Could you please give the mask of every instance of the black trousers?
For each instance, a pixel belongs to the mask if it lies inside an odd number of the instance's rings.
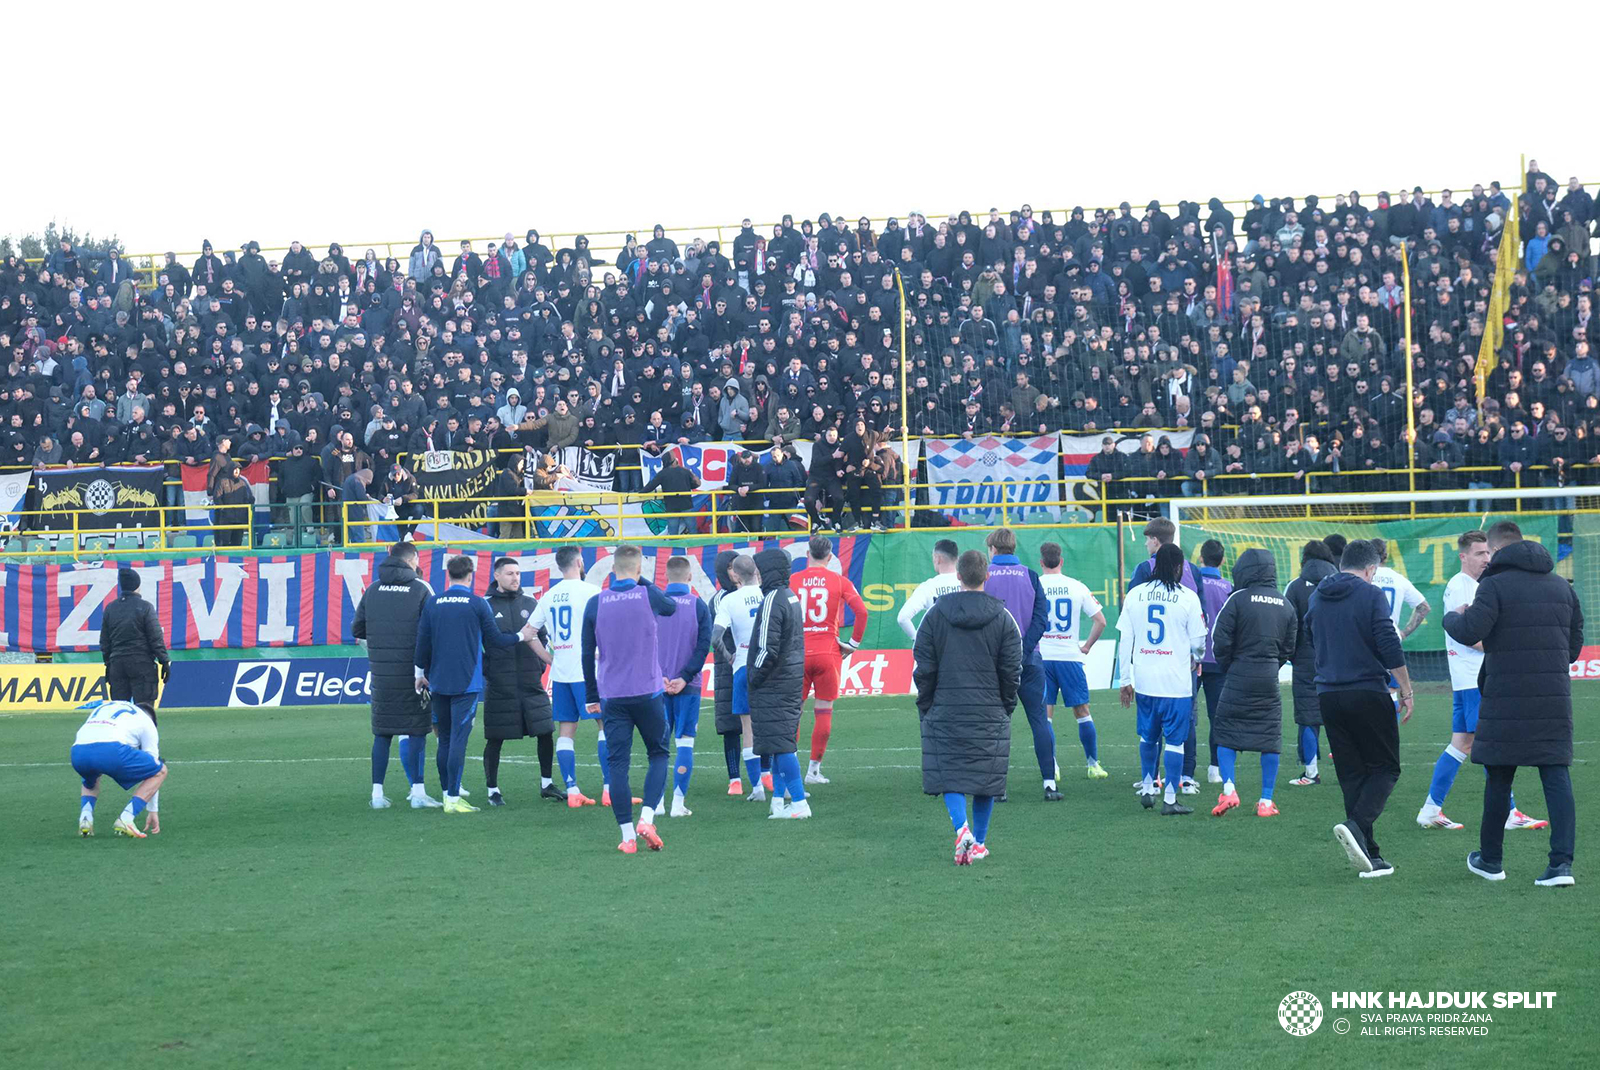
[[[118,657],[110,660],[105,668],[109,697],[114,700],[155,703],[157,695],[157,671],[154,661],[145,657]]]
[[[1575,849],[1575,803],[1568,766],[1537,766],[1541,778],[1550,825],[1549,863],[1553,866],[1572,863]],[[1485,862],[1501,863],[1506,820],[1509,813],[1513,780],[1518,766],[1489,765],[1485,767],[1487,776],[1480,840],[1480,851]]]
[[[883,491],[881,481],[875,473],[869,473],[852,478],[846,488],[850,506],[858,523],[867,523],[869,519],[875,521],[881,518]]]
[[[1373,836],[1373,828],[1400,776],[1398,724],[1395,705],[1386,692],[1358,690],[1323,693],[1319,696],[1323,720],[1343,796],[1346,816],[1363,834],[1367,855],[1376,856],[1382,854]]]

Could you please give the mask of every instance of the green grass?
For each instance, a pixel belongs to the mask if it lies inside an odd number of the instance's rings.
[[[967,870],[953,867],[945,808],[920,792],[917,722],[909,699],[844,700],[811,822],[768,823],[764,806],[726,798],[719,739],[703,728],[689,820],[662,820],[665,852],[623,858],[609,811],[539,801],[532,740],[510,745],[501,778],[511,806],[462,817],[405,808],[398,761],[390,766],[391,810],[369,810],[365,709],[169,712],[161,720],[170,768],[161,836],[133,843],[109,835],[125,795],[109,784],[93,841],[76,838],[76,783],[64,763],[78,715],[0,718],[0,910],[0,1066],[520,1067],[975,1066],[1567,1066],[1595,1047],[1600,920],[1581,835],[1577,889],[1536,889],[1546,834],[1509,833],[1504,883],[1489,885],[1464,871],[1483,791],[1477,770],[1464,770],[1447,807],[1469,830],[1424,833],[1411,822],[1448,729],[1448,694],[1431,692],[1402,736],[1406,769],[1378,835],[1398,873],[1380,881],[1357,880],[1328,833],[1341,814],[1337,785],[1278,789],[1281,819],[1256,819],[1254,759],[1240,770],[1246,807],[1225,817],[1162,818],[1135,804],[1132,714],[1101,693],[1094,703],[1109,780],[1084,781],[1070,719],[1061,735],[1064,804],[1043,803],[1020,710],[1009,802],[996,810],[991,860]],[[1554,1011],[1496,1011],[1487,1038],[1371,1038],[1333,1033],[1330,993],[1342,990],[1557,990]],[[1275,1021],[1278,1000],[1301,987],[1323,999],[1327,1021],[1313,1037],[1289,1037]],[[1574,774],[1583,831],[1600,816],[1594,742],[1580,742]],[[579,733],[580,785],[598,790],[590,725]],[[1522,808],[1543,813],[1536,775],[1518,778]],[[471,761],[467,786],[482,789],[481,764]],[[1580,705],[1580,741],[1596,705]]]

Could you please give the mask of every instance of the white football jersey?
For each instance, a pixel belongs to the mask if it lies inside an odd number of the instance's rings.
[[[1153,580],[1133,587],[1122,605],[1118,620],[1120,681],[1122,685],[1132,684],[1137,694],[1149,697],[1186,698],[1194,695],[1193,663],[1204,652],[1207,630],[1201,604],[1194,592],[1180,585],[1171,589]]]
[[[1391,620],[1398,634],[1402,631],[1404,619],[1409,616],[1405,609],[1427,602],[1425,598],[1411,582],[1388,566],[1379,566],[1375,572],[1372,583],[1382,591],[1389,609]]]
[[[150,716],[131,702],[112,700],[99,703],[76,733],[74,744],[121,743],[159,759],[159,735],[156,725]]]
[[[1062,662],[1083,662],[1085,656],[1081,653],[1079,623],[1085,617],[1092,617],[1102,611],[1102,607],[1084,583],[1074,578],[1057,574],[1041,574],[1040,581],[1046,599],[1047,627],[1038,647],[1043,660]]]
[[[763,599],[761,588],[753,584],[726,593],[719,601],[713,625],[731,631],[737,646],[732,662],[736,670],[747,666],[754,621],[759,612]]]
[[[953,571],[936,575],[918,584],[897,615],[897,622],[914,643],[920,622],[916,620],[918,614],[924,613],[933,606],[940,597],[961,589],[957,574]]]
[[[1461,644],[1446,634],[1447,659],[1453,692],[1478,688],[1478,675],[1485,653],[1472,647]],[[1445,590],[1442,607],[1446,613],[1462,610],[1474,602],[1479,582],[1463,572],[1451,578]]]
[[[532,620],[536,629],[544,630],[549,639],[547,646],[552,655],[552,683],[582,683],[584,679],[581,646],[581,635],[586,605],[600,592],[600,588],[583,580],[561,579],[548,589],[537,601]]]

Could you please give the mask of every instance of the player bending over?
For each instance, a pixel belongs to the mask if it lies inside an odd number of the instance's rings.
[[[1436,762],[1428,794],[1416,818],[1422,828],[1463,829],[1463,825],[1448,818],[1442,808],[1460,768],[1470,758],[1481,700],[1477,676],[1484,659],[1481,643],[1466,647],[1446,634],[1446,649],[1452,688],[1452,733],[1450,742]],[[1446,612],[1460,612],[1474,602],[1480,578],[1491,558],[1486,534],[1478,529],[1461,533],[1458,539],[1459,571],[1447,584],[1443,600]],[[1505,826],[1506,830],[1546,828],[1549,822],[1530,817],[1517,809],[1513,796]]]
[[[153,705],[114,700],[94,703],[85,722],[80,726],[70,751],[71,766],[81,779],[79,834],[85,838],[94,835],[94,815],[100,776],[109,776],[124,790],[132,789],[133,795],[114,824],[114,834],[139,839],[159,832],[158,791],[167,776],[167,766],[159,759],[159,737]],[[134,822],[141,812],[147,813],[145,831],[140,831]]]
[[[1137,727],[1143,780],[1138,794],[1145,809],[1153,808],[1158,790],[1155,785],[1159,757],[1163,757],[1166,773],[1163,815],[1190,814],[1193,810],[1176,802],[1184,759],[1184,745],[1193,711],[1193,667],[1206,648],[1206,627],[1198,596],[1180,582],[1186,564],[1182,551],[1171,542],[1156,550],[1151,578],[1130,589],[1119,616],[1119,672],[1124,683],[1119,694],[1124,708],[1137,701]]]
[[[1043,658],[1045,673],[1044,695],[1047,717],[1053,721],[1054,704],[1058,695],[1064,705],[1072,707],[1085,756],[1087,777],[1091,779],[1105,778],[1108,774],[1099,763],[1096,731],[1090,710],[1084,660],[1105,629],[1106,623],[1102,607],[1084,583],[1062,573],[1062,547],[1047,541],[1040,546],[1041,585],[1047,608],[1047,626],[1038,648]],[[1089,616],[1093,622],[1088,638],[1080,643],[1078,638],[1080,618]]]
[[[807,567],[792,575],[789,586],[800,602],[804,632],[804,677],[801,696],[814,695],[814,724],[809,765],[803,781],[807,784],[828,784],[820,765],[830,736],[833,706],[839,695],[843,648],[858,650],[867,626],[868,610],[852,582],[839,572],[828,567],[833,557],[831,540],[825,535],[813,535],[808,544]],[[854,614],[852,637],[847,642],[839,639],[842,610],[847,604]]]

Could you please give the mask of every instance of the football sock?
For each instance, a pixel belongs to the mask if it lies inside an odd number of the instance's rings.
[[[391,738],[387,736],[378,736],[374,735],[371,753],[372,776],[371,783],[376,787],[381,787],[384,781],[391,748]]]
[[[1175,801],[1175,793],[1182,779],[1182,771],[1184,760],[1184,747],[1180,745],[1165,744],[1163,748],[1163,756],[1166,781],[1165,788],[1165,801],[1170,802]]]
[[[720,733],[724,744],[724,753],[729,781],[740,779],[741,741],[741,731],[736,731]]]
[[[641,806],[639,824],[649,825],[654,823],[655,815],[655,807],[649,805]]]
[[[129,800],[121,815],[121,819],[130,822],[146,809],[147,804],[144,799],[135,796]]]
[[[415,789],[424,787],[425,776],[426,734],[417,734],[403,737],[400,742],[400,760],[409,782]]]
[[[1281,756],[1277,753],[1262,753],[1260,759],[1262,775],[1262,783],[1261,800],[1272,801],[1280,765]]]
[[[1236,791],[1234,785],[1237,757],[1237,752],[1231,748],[1218,746],[1219,770],[1224,782],[1223,792],[1230,795]]]
[[[1098,762],[1098,753],[1097,734],[1092,716],[1087,716],[1077,720],[1078,734],[1088,763],[1093,764]]]
[[[981,844],[985,842],[987,832],[994,809],[995,800],[994,796],[974,796],[973,803],[973,815],[972,832],[977,842]]]
[[[86,809],[92,812],[95,808],[97,800],[97,796],[81,795],[80,805],[81,809]]]
[[[537,754],[539,763],[541,779],[541,787],[549,786],[552,781],[552,762],[554,746],[553,733],[545,733],[537,736]]]
[[[572,737],[561,736],[555,742],[555,755],[567,792],[571,793],[578,790],[575,769],[575,743]]]
[[[603,728],[599,732],[597,742],[597,754],[601,772],[603,788],[609,788],[609,772],[608,749]]]
[[[806,796],[797,754],[793,752],[776,756],[773,769],[774,779],[774,796],[786,788],[788,796],[793,803],[805,802]]]
[[[814,726],[811,741],[811,748],[810,757],[813,762],[820,762],[824,757],[831,732],[832,712],[832,706],[830,705],[825,709],[819,707],[814,710]]]
[[[498,739],[486,740],[483,756],[484,770],[486,787],[492,790],[497,790],[498,776],[498,768],[500,760],[503,741]]]
[[[760,784],[760,776],[763,759],[758,759],[751,747],[743,747],[742,756],[750,782],[752,786],[752,790]]]
[[[694,759],[694,736],[681,736],[677,739],[676,762],[673,775],[674,794],[679,795],[686,795],[692,774]]]
[[[1153,780],[1157,771],[1157,766],[1160,749],[1157,742],[1140,738],[1139,747],[1142,774],[1147,781]]]
[[[966,799],[964,794],[953,792],[945,792],[943,797],[954,831],[959,833],[962,827],[967,824],[967,814]]]
[[[1316,726],[1300,726],[1298,737],[1298,749],[1300,762],[1309,768],[1315,763],[1319,755],[1318,731]]]
[[[620,829],[623,842],[628,842],[636,840],[636,833],[634,823],[629,821],[621,824]]]
[[[1451,744],[1447,746],[1436,762],[1428,794],[1428,801],[1436,806],[1442,806],[1467,755]]]

